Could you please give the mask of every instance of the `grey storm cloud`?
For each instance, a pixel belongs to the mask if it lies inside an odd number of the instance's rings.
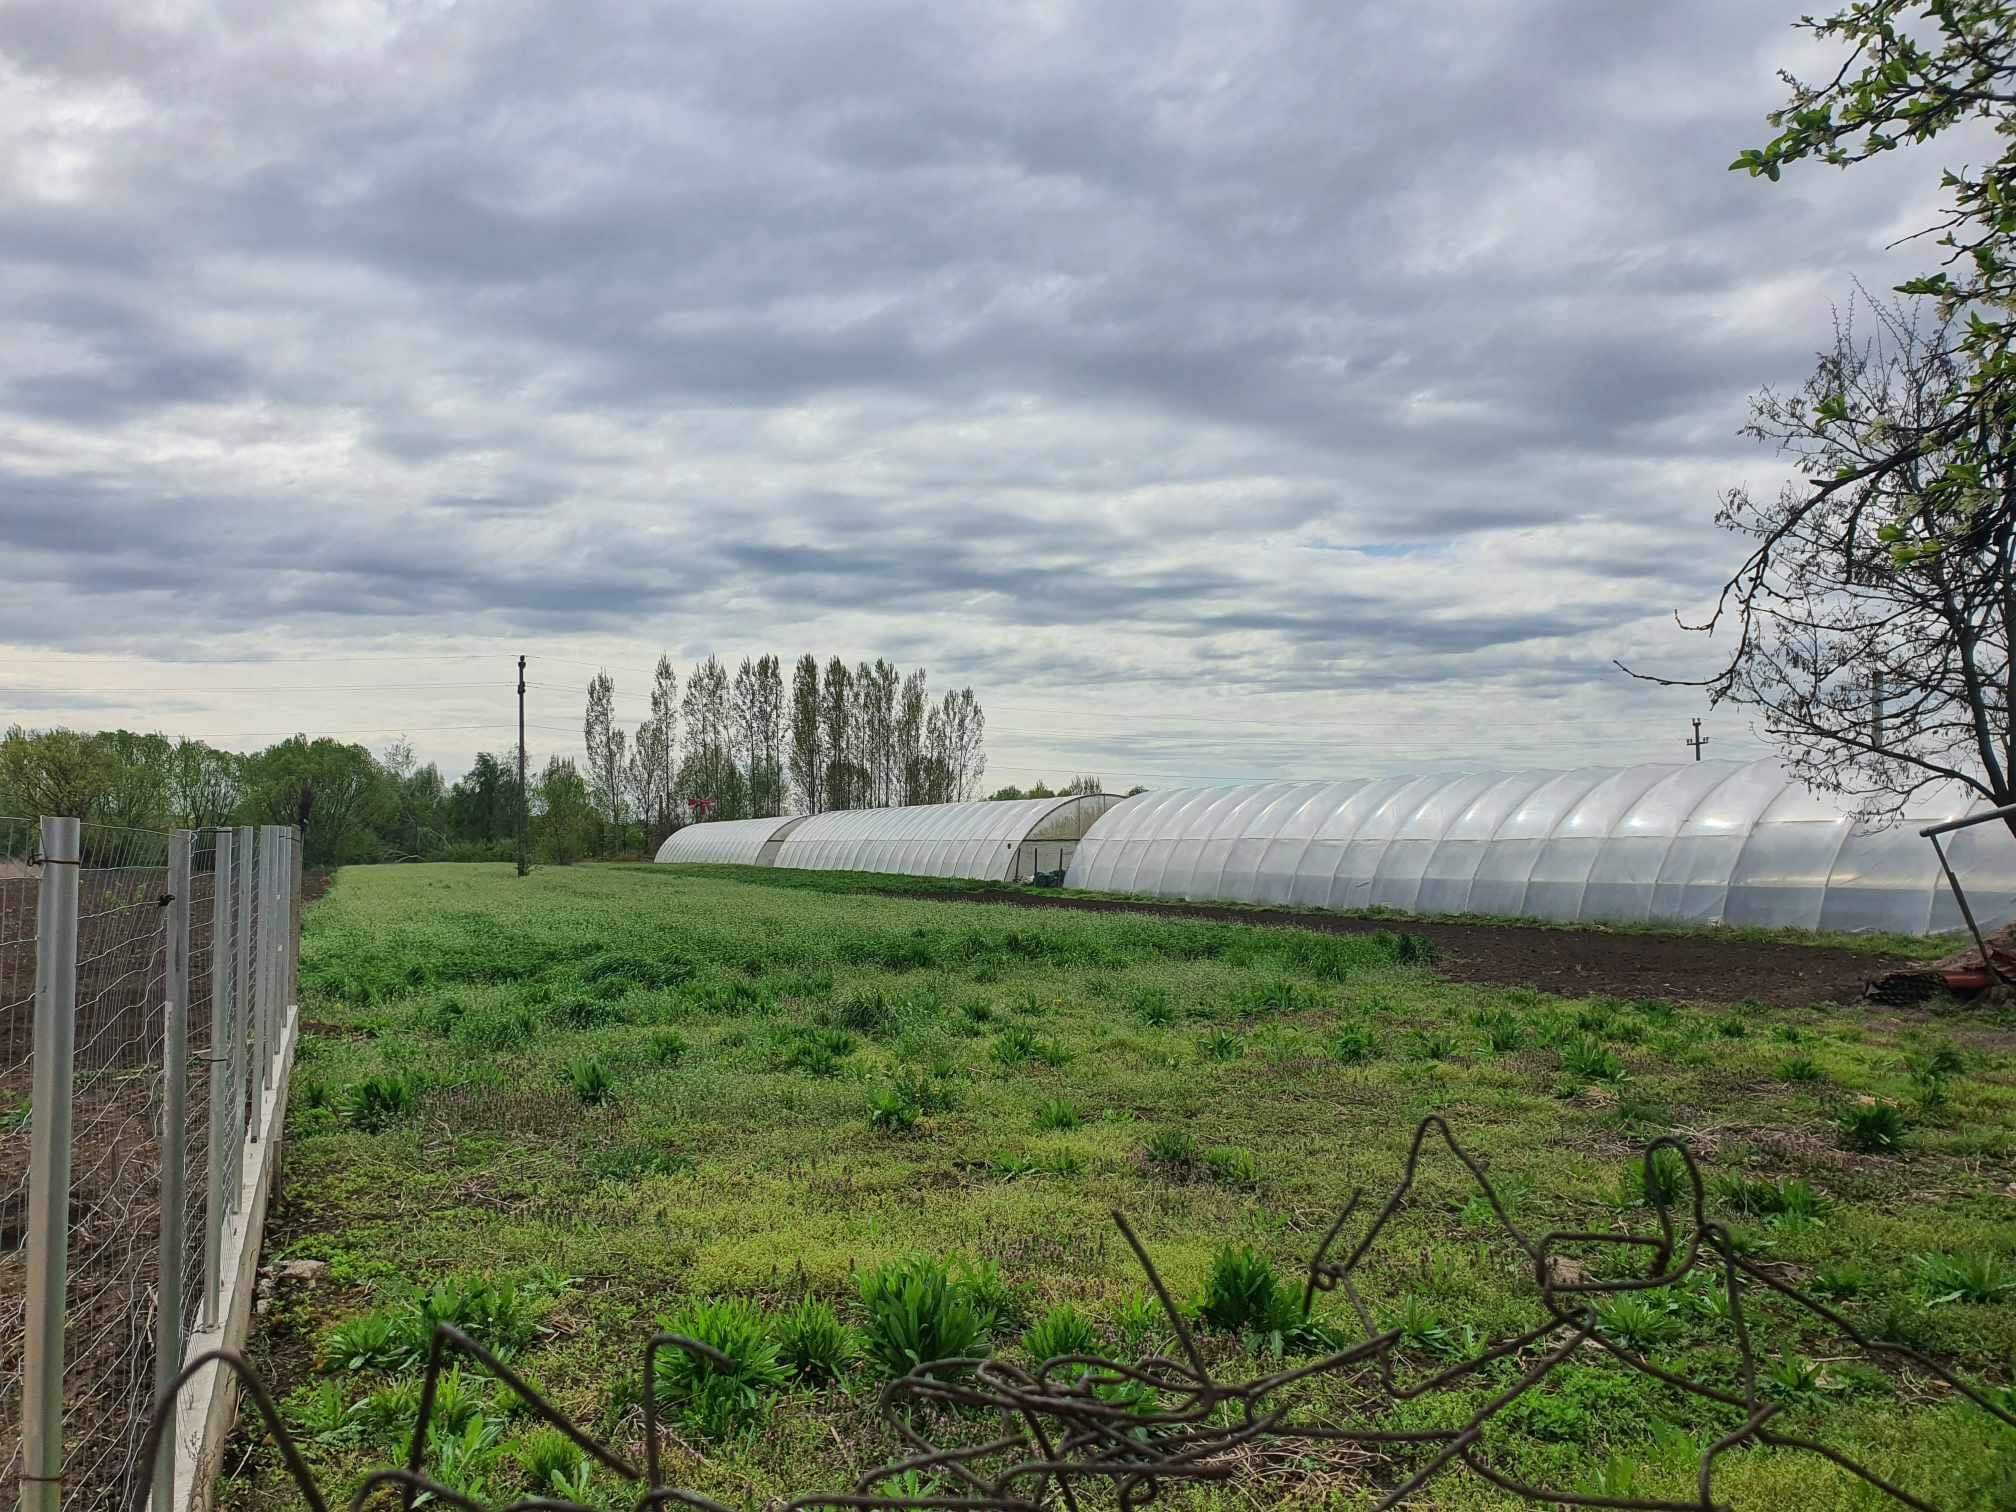
[[[273,6],[233,0],[151,11],[103,0],[20,0],[0,11],[0,210],[0,550],[42,610],[0,609],[0,638],[21,650],[176,658],[537,636],[594,660],[811,646],[924,661],[1004,702],[1105,695],[1144,709],[1248,689],[1291,720],[1301,698],[1445,730],[1450,705],[1587,718],[1593,743],[1670,703],[1617,682],[1611,656],[1700,658],[1668,616],[1710,593],[1736,552],[1710,525],[1715,489],[1784,471],[1735,435],[1749,391],[1798,380],[1854,277],[1881,289],[1916,266],[1885,245],[1930,174],[1906,163],[1764,187],[1723,170],[1779,97],[1795,8],[1733,0],[1654,8],[1581,0],[1200,4],[1107,0],[1024,7],[922,0],[702,0],[668,9],[597,0]],[[1116,754],[1091,726],[1025,746],[1030,763]],[[1220,767],[1319,754],[1256,725]],[[1233,736],[1203,728],[1171,758],[1208,764]]]

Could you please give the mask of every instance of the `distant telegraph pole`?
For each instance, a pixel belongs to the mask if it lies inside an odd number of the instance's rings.
[[[1702,761],[1702,747],[1711,742],[1712,737],[1704,737],[1701,733],[1701,718],[1695,718],[1691,721],[1694,733],[1692,738],[1683,740],[1683,744],[1691,746],[1694,751],[1694,757],[1697,762]]]
[[[518,760],[519,800],[517,816],[517,875],[522,877],[528,874],[527,847],[527,819],[528,797],[526,787],[525,706],[525,673],[527,658],[521,654],[518,659],[517,697],[518,701]]]

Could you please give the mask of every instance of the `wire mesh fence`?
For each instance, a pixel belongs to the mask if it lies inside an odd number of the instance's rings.
[[[214,1146],[211,1102],[215,1075],[212,1022],[209,1011],[216,925],[216,831],[200,831],[192,834],[187,892],[187,1017],[186,1092],[183,1110],[184,1176],[180,1328],[185,1336],[197,1327],[204,1311],[211,1158]]]
[[[20,1419],[25,1331],[25,1252],[27,1233],[32,1054],[32,1007],[35,990],[36,921],[39,896],[35,822],[0,816],[0,1488],[11,1489],[19,1469]]]
[[[71,1089],[71,1167],[64,1403],[66,1503],[92,1506],[129,1504],[140,1435],[130,1425],[133,1408],[151,1393],[160,1223],[161,1108],[168,900],[168,837],[161,833],[85,823],[79,832],[75,1032]]]
[[[291,994],[291,894],[279,884],[298,847],[291,829],[261,829],[266,872],[231,865],[245,831],[161,832],[66,820],[0,819],[0,1282],[0,1496],[19,1488],[23,1509],[137,1507],[155,1468],[140,1462],[148,1404],[179,1368],[185,1340],[215,1319],[221,1297],[220,1244],[241,1200],[244,1145],[260,1112],[252,1054],[272,1055]],[[266,965],[265,1013],[255,1016],[250,988],[255,961]]]

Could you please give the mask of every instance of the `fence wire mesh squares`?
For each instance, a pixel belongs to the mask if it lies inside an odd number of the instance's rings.
[[[188,885],[187,1086],[184,1114],[185,1169],[183,1245],[182,1328],[185,1335],[198,1325],[205,1300],[205,1253],[213,1140],[210,1103],[215,1072],[210,1008],[216,909],[216,831],[199,831],[192,836]]]
[[[103,824],[0,818],[0,1495],[42,1508],[126,1509],[137,1506],[151,1470],[139,1460],[149,1404],[199,1324],[215,1321],[226,1220],[239,1199],[255,1080],[267,1080],[291,980],[291,834],[266,831],[272,865],[260,876],[254,830],[162,833]],[[252,936],[263,902],[271,937],[262,947]],[[254,974],[264,964],[264,1016]]]
[[[81,827],[72,1116],[68,1307],[65,1334],[65,1507],[95,1508],[129,1505],[137,1479],[140,1433],[131,1421],[152,1395],[159,1274],[161,1115],[167,956],[168,836],[157,832],[86,823]]]
[[[10,1495],[19,1469],[21,1392],[25,1331],[25,1259],[30,1141],[33,1009],[36,978],[37,911],[39,906],[38,825],[32,820],[0,816],[0,1495]]]

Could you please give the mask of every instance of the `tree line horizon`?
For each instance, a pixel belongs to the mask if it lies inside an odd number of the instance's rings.
[[[809,653],[795,662],[788,690],[777,657],[746,658],[732,675],[714,655],[695,665],[682,690],[668,657],[660,656],[649,715],[632,734],[614,723],[614,682],[603,672],[591,680],[584,726],[585,762],[556,754],[528,778],[523,802],[529,851],[543,864],[650,851],[685,823],[776,814],[791,800],[797,813],[978,797],[986,768],[984,710],[970,686],[931,701],[925,669],[902,675],[884,658],[851,667],[835,656],[822,667]],[[515,855],[521,803],[516,750],[477,752],[467,772],[451,781],[401,736],[382,748],[300,733],[253,752],[232,752],[197,739],[123,729],[29,728],[16,723],[0,735],[0,816],[64,815],[102,824],[158,829],[277,823],[301,825],[307,865],[321,867],[391,860],[510,860]],[[1062,786],[1002,787],[984,796],[1001,800],[1101,791],[1098,778],[1080,775]]]
[[[615,682],[604,670],[589,681],[583,728],[587,780],[599,809],[615,828],[637,819],[656,840],[695,820],[783,816],[789,803],[799,813],[963,801],[977,797],[986,768],[984,710],[970,685],[932,700],[924,667],[904,674],[884,657],[850,666],[836,654],[823,664],[808,652],[793,663],[788,688],[777,656],[744,657],[732,675],[713,654],[692,668],[682,689],[669,656],[658,657],[649,694],[650,714],[628,735],[614,717]]]

